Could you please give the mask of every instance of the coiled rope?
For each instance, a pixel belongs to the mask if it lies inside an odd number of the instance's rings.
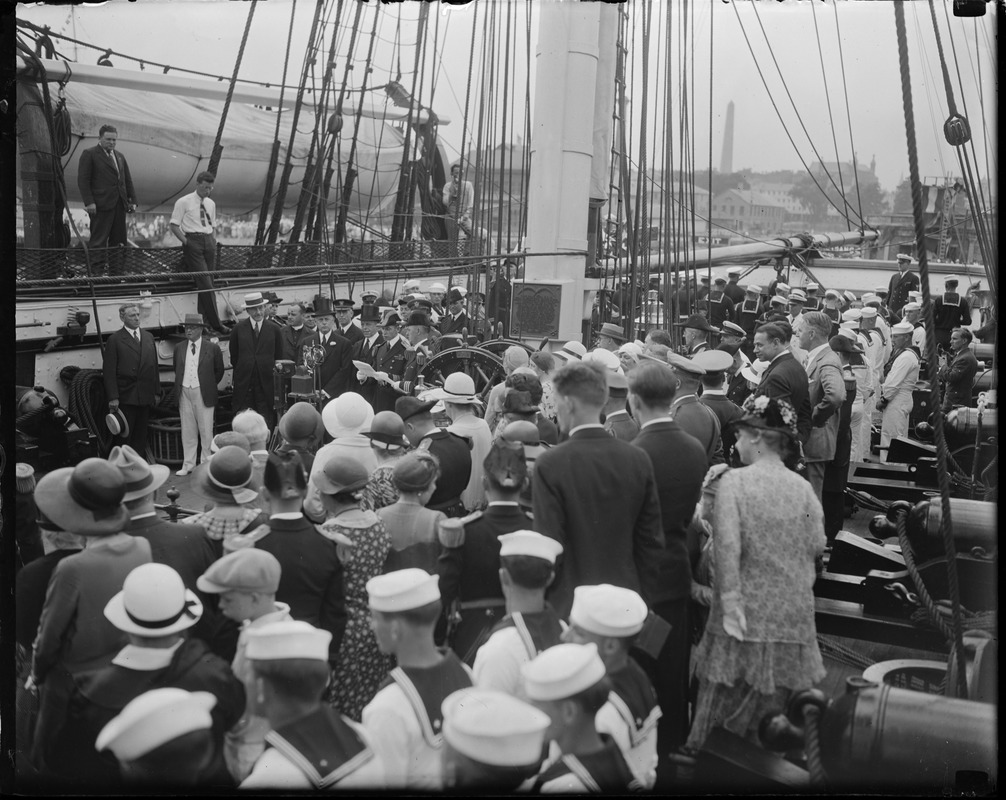
[[[69,406],[68,411],[78,425],[94,434],[98,440],[99,452],[102,456],[111,448],[113,437],[105,425],[95,417],[95,409],[105,409],[108,403],[105,393],[101,371],[93,369],[81,369],[71,380],[69,390]]]

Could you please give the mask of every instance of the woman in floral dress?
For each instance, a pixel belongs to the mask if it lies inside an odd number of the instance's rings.
[[[713,525],[713,595],[708,624],[694,657],[700,686],[688,747],[698,750],[716,725],[757,742],[758,723],[766,712],[784,708],[790,693],[809,688],[824,677],[825,671],[817,643],[814,613],[815,558],[825,547],[823,510],[809,483],[786,465],[797,446],[796,412],[787,401],[750,396],[743,405],[745,416],[737,421],[737,451],[744,466],[727,471],[719,478]]]
[[[345,458],[332,461],[315,477],[328,517],[318,528],[321,534],[336,542],[344,571],[344,593],[347,623],[334,668],[327,698],[332,705],[351,720],[360,721],[363,708],[373,697],[392,666],[388,657],[381,653],[370,628],[368,598],[365,587],[367,581],[381,573],[390,547],[390,539],[383,523],[374,511],[361,509],[359,497],[370,477],[365,466],[351,459]]]

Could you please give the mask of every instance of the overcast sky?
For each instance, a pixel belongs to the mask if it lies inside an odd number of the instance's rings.
[[[708,163],[710,46],[710,17],[713,25],[713,165],[719,168],[727,101],[735,102],[734,169],[802,169],[755,67],[760,66],[788,130],[807,164],[817,160],[783,87],[788,87],[811,139],[825,161],[836,160],[827,101],[829,97],[840,159],[852,160],[844,90],[848,92],[853,139],[860,164],[875,158],[880,185],[891,190],[908,172],[893,3],[885,1],[839,0],[837,8],[845,67],[843,84],[833,0],[815,4],[821,43],[819,51],[810,0],[787,0],[783,2],[689,3],[694,19],[694,55],[689,61],[694,87],[695,164],[700,169]],[[17,15],[84,41],[147,59],[230,76],[250,4],[215,0],[113,0],[97,6],[20,6]],[[937,15],[958,106],[963,114],[966,103],[981,174],[986,174],[986,146],[995,147],[994,3],[978,22],[953,18],[949,0],[950,26],[938,0]],[[922,177],[957,173],[957,158],[942,137],[942,124],[948,112],[928,2],[916,0],[907,4],[907,24]],[[436,35],[439,69],[426,71],[426,99],[433,79],[437,80],[433,108],[453,121],[440,131],[452,159],[475,134],[475,125],[462,126],[469,75],[469,57],[474,8],[431,5],[430,47]],[[418,3],[380,5],[371,1],[365,6],[360,28],[369,33],[375,12],[380,16],[371,84],[385,83],[397,72],[399,60],[407,82],[414,56]],[[279,82],[292,3],[286,0],[272,0],[258,4],[240,77]],[[665,126],[676,131],[680,116],[676,97],[668,115],[663,98],[665,52],[654,43],[663,39],[665,13],[672,13],[673,56],[676,63],[681,3],[666,1],[654,3],[649,114],[669,122],[651,128],[658,139]],[[303,0],[296,7],[290,84],[300,72],[314,2]],[[644,5],[632,6],[637,33],[631,46],[637,72],[630,88],[632,114],[638,117],[642,106],[640,16]],[[537,37],[537,8],[517,0],[514,21],[523,39],[527,22],[531,27],[532,59]],[[525,82],[526,49],[522,42],[512,50],[517,63],[510,70],[511,92],[518,95]],[[355,7],[350,0],[344,6],[342,26],[331,25],[344,52]],[[474,0],[480,5],[474,62],[481,63],[483,28],[489,15],[488,0]],[[93,65],[101,53],[79,47],[75,57]],[[482,72],[472,69],[472,106],[478,95]],[[523,102],[514,102],[515,131],[522,131]],[[137,63],[113,57],[115,68],[138,69]],[[983,78],[985,120],[979,98],[978,68]],[[951,41],[956,48],[964,93],[958,81]],[[73,57],[73,45],[57,42],[59,50]],[[497,65],[494,75],[499,93],[503,70]],[[829,88],[825,93],[820,52],[823,56]],[[990,170],[996,172],[996,153],[989,151]],[[756,55],[753,59],[742,32],[746,32]],[[778,60],[781,79],[770,54]],[[358,83],[361,69],[350,80]],[[395,48],[396,31],[402,46]]]

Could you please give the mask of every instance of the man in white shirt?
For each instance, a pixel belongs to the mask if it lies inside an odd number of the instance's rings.
[[[218,394],[217,387],[224,374],[223,358],[219,346],[214,342],[203,337],[204,321],[201,314],[186,314],[183,323],[186,339],[175,346],[174,355],[175,379],[181,423],[181,434],[183,449],[183,464],[177,475],[184,478],[197,464],[197,446],[201,444],[202,461],[208,461],[213,433],[214,412]]]
[[[888,461],[888,453],[887,449],[894,438],[907,435],[909,427],[909,418],[914,404],[913,391],[919,377],[920,357],[911,345],[911,339],[914,329],[910,321],[904,320],[892,327],[892,339],[895,353],[885,366],[883,383],[880,388],[877,408],[883,412],[880,444],[882,461]]]
[[[214,202],[209,196],[214,188],[215,174],[205,170],[197,176],[196,190],[178,199],[175,203],[169,225],[172,232],[181,241],[183,250],[183,263],[185,270],[194,274],[195,283],[199,289],[198,308],[210,328],[219,333],[224,333],[218,313],[212,278],[208,273],[215,268],[216,242],[214,234],[216,215]]]

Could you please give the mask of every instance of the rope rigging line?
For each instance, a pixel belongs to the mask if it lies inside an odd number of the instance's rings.
[[[966,696],[966,670],[955,547],[953,542],[948,468],[943,416],[939,403],[938,362],[932,304],[929,283],[928,257],[925,245],[925,232],[912,99],[904,5],[904,0],[897,0],[894,5],[911,184],[913,209],[921,286],[923,293],[923,312],[926,318],[926,342],[930,387],[930,406],[935,409],[934,424],[937,449],[937,465],[941,502],[940,530],[947,560],[948,585],[953,611],[953,640],[957,647],[958,673],[962,696]]]
[[[736,16],[744,38],[766,92],[789,140],[808,175],[828,202],[836,211],[839,215],[846,216],[827,193],[811,170],[796,144],[784,121],[780,110],[770,90],[742,21],[736,4],[731,4]],[[786,84],[769,42],[763,27],[761,28],[774,63],[782,81],[785,90],[796,113],[797,118],[826,176],[836,190],[839,188],[836,184],[825,164],[809,136]],[[871,226],[860,216],[860,228],[871,228]],[[757,5],[752,5],[760,26],[761,21],[757,14]]]
[[[216,175],[223,149],[221,145],[221,141],[234,91],[236,84],[255,11],[257,7],[258,0],[252,0],[249,9],[233,72],[224,103],[214,142],[208,167],[208,171]]]
[[[419,80],[419,69],[422,51],[421,42],[425,39],[429,9],[425,3],[420,6],[414,62],[414,71],[410,93],[411,102],[405,125],[405,139],[403,148],[398,191],[396,196],[395,211],[392,230],[392,241],[405,241],[408,236],[411,209],[407,207],[409,197],[408,191],[412,170],[413,128],[415,124],[417,84]]]
[[[816,5],[813,1],[810,5],[814,24],[815,36],[817,43],[826,103],[835,151],[838,174],[843,203],[846,208],[846,218],[849,225],[849,230],[853,229],[848,216],[849,204],[845,194],[844,179],[841,168],[841,162],[833,114],[830,99],[830,95],[827,78],[827,72],[825,66],[818,23],[816,15]],[[859,214],[862,219],[862,210],[860,205]]]
[[[854,143],[850,104],[849,103],[841,34],[839,25],[838,8],[838,3],[832,3],[835,15],[836,36],[840,59],[840,73],[842,77],[843,90],[849,134],[850,148],[853,156],[854,176],[858,211],[861,218],[863,216],[862,203],[858,173],[857,155]]]

